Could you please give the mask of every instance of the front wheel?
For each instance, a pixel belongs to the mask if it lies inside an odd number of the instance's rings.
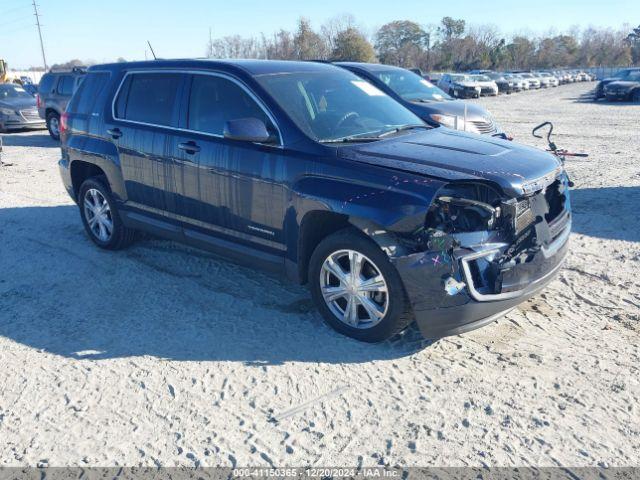
[[[636,89],[631,95],[631,101],[635,102],[636,103],[640,103],[640,89]]]
[[[345,229],[327,237],[318,246],[311,257],[308,278],[312,296],[316,305],[327,323],[340,333],[364,342],[378,342],[389,338],[406,328],[413,319],[407,297],[399,274],[386,255],[373,241],[353,229]]]
[[[95,177],[87,180],[81,185],[78,197],[78,203],[83,224],[87,233],[93,242],[101,248],[113,250],[124,248],[134,241],[135,231],[124,226],[122,222],[115,203],[104,177]]]

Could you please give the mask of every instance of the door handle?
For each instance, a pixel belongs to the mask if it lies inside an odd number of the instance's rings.
[[[200,151],[201,147],[194,142],[191,141],[187,142],[179,143],[178,146],[179,149],[184,151],[188,154],[194,154]]]
[[[117,139],[121,137],[123,135],[121,130],[118,128],[111,128],[113,129],[108,129],[107,132],[113,139]]]

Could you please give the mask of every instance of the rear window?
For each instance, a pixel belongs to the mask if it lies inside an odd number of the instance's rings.
[[[71,96],[73,93],[74,85],[75,81],[73,76],[65,75],[60,77],[57,87],[57,93],[64,96]]]
[[[174,108],[179,87],[183,76],[177,73],[137,73],[129,76],[120,92],[116,103],[117,107],[116,118],[156,125],[169,126],[176,126],[174,119]]]
[[[67,111],[71,113],[84,114],[89,114],[97,110],[95,106],[102,105],[104,98],[105,90],[109,80],[109,73],[105,72],[89,72],[81,83],[68,106]]]
[[[56,77],[52,75],[48,74],[42,77],[40,82],[39,85],[39,92],[42,93],[48,93],[52,92],[53,88],[54,81]]]

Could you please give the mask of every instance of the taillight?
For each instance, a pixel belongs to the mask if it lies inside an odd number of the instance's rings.
[[[41,98],[39,94],[36,94],[36,98],[37,108],[41,108],[42,106]]]
[[[61,115],[60,120],[60,127],[59,125],[60,134],[62,134],[66,132],[68,128],[68,114],[69,113],[65,112]]]

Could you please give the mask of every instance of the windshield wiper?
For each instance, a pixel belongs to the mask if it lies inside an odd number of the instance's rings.
[[[378,139],[382,138],[404,131],[420,128],[429,129],[428,125],[420,124],[410,124],[408,125],[404,125],[382,133],[377,136]]]
[[[354,135],[356,136],[349,136],[341,138],[335,139],[326,139],[318,141],[321,143],[355,143],[370,142],[379,140],[379,137],[365,137]]]

